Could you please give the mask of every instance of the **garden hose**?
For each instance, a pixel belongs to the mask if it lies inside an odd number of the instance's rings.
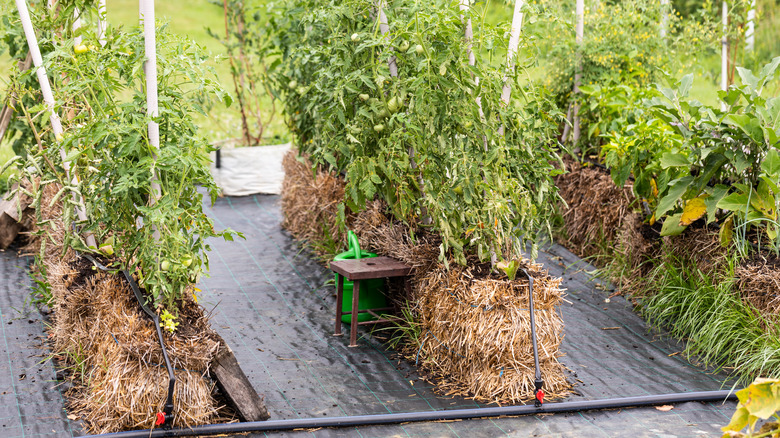
[[[302,429],[315,429],[329,427],[355,427],[372,425],[455,420],[557,413],[578,412],[587,410],[612,409],[649,406],[688,402],[720,402],[737,399],[735,391],[721,390],[626,397],[610,399],[549,403],[540,408],[528,405],[478,408],[436,411],[366,415],[324,418],[305,418],[237,423],[217,424],[162,430],[138,430],[89,436],[93,438],[152,438],[194,436]]]
[[[544,395],[543,388],[544,382],[541,375],[538,353],[537,338],[536,333],[534,309],[533,290],[533,279],[526,270],[521,268],[520,270],[526,277],[529,283],[528,287],[529,293],[529,305],[531,336],[535,370],[535,378],[534,403],[535,407],[540,408],[544,401]]]
[[[127,270],[122,271],[143,311],[153,320],[157,333],[169,379],[167,397],[163,412],[158,412],[155,421],[155,426],[162,426],[163,429],[170,429],[173,423],[173,397],[176,379],[173,368],[170,362],[164,342],[159,316],[146,305],[146,300],[140,287]],[[88,254],[78,254],[87,259],[97,268],[103,271],[108,272],[112,270],[105,266]]]

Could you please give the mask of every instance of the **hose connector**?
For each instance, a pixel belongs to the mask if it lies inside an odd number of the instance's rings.
[[[544,398],[545,394],[542,388],[543,388],[544,383],[542,379],[535,379],[535,400],[534,405],[538,408],[542,406],[544,402]]]

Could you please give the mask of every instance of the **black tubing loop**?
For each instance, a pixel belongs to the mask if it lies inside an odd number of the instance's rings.
[[[174,406],[173,401],[173,397],[176,379],[165,345],[162,331],[158,314],[150,309],[146,304],[146,299],[142,290],[130,273],[126,270],[121,270],[125,278],[129,284],[139,304],[144,312],[153,320],[157,333],[169,379],[166,401],[163,412],[164,418],[162,425],[163,429],[171,429],[174,420],[173,413]],[[89,254],[78,254],[92,262],[94,266],[103,271],[112,271]]]
[[[496,417],[532,415],[542,413],[556,413],[577,412],[587,410],[628,408],[688,402],[723,402],[737,399],[734,390],[719,390],[629,397],[610,399],[549,403],[540,408],[527,405],[404,413],[323,418],[314,418],[205,425],[188,428],[140,430],[94,435],[90,438],[149,438],[199,436],[222,434],[323,428],[328,427],[347,427],[414,422],[468,419]]]

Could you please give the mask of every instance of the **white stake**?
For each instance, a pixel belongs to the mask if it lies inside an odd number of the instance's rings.
[[[574,79],[574,87],[573,92],[575,96],[579,96],[582,77],[582,56],[580,48],[584,39],[584,0],[576,0],[576,36],[575,41],[578,48],[577,51],[577,62]],[[580,139],[580,121],[578,113],[580,107],[579,103],[575,103],[573,111],[573,116],[572,139],[575,144]]]
[[[385,0],[379,0],[376,4],[378,9],[380,30],[381,33],[387,42],[389,42],[387,36],[389,29],[388,21],[386,15],[384,11],[385,7]],[[397,77],[398,75],[397,70],[396,57],[394,56],[388,60],[388,65],[391,77]]]
[[[745,50],[748,52],[752,52],[754,50],[755,40],[755,24],[756,4],[756,0],[750,0],[750,7],[747,13],[747,27],[745,33],[746,42],[746,46]]]
[[[147,115],[154,117],[158,117],[158,92],[157,85],[155,21],[154,0],[141,0],[141,15],[143,22],[146,62],[144,68],[146,78],[147,110]],[[151,119],[148,124],[148,136],[150,145],[156,150],[159,150],[159,125]],[[154,205],[161,196],[161,188],[155,171],[153,174],[151,184],[152,193],[150,199],[150,204]],[[155,227],[154,232],[155,241],[160,239],[159,231]],[[156,162],[156,153],[154,158]]]
[[[721,90],[726,91],[728,87],[728,40],[727,36],[728,16],[728,9],[726,0],[724,0],[722,4],[722,32],[723,32],[721,44],[722,44],[721,57]],[[726,111],[726,105],[725,101],[721,101],[721,110]]]
[[[72,30],[74,34],[79,30],[81,26],[80,13],[79,9],[75,7],[74,12],[74,21],[72,25]],[[74,46],[82,45],[82,37],[77,35],[74,39]]]
[[[510,71],[514,68],[516,55],[519,43],[521,29],[522,27],[523,16],[522,9],[526,0],[515,0],[515,4],[512,23],[510,33],[510,39],[508,44],[507,61],[507,70]],[[505,75],[501,98],[504,104],[509,104],[511,92],[511,85],[507,77]]]
[[[47,109],[50,111],[50,121],[55,138],[59,142],[63,134],[63,130],[61,121],[55,109],[55,102],[51,88],[42,59],[37,39],[33,27],[25,0],[16,0],[16,4],[22,23],[31,56],[36,70],[36,74]],[[79,221],[86,222],[87,218],[81,198],[74,193],[73,198],[76,204],[75,210]],[[66,178],[70,179],[75,185],[77,182],[75,175],[71,176],[70,167],[70,163],[65,161],[66,153],[64,149],[60,147],[60,155],[63,167],[66,173]],[[91,233],[86,236],[87,245],[91,247],[97,248],[95,238]]]
[[[106,17],[106,0],[100,0],[98,8],[98,18],[97,22],[98,32],[98,40],[102,47],[107,43],[105,36],[108,25]]]
[[[523,16],[522,9],[526,0],[515,0],[515,4],[514,9],[507,52],[507,64],[506,69],[507,73],[504,77],[501,98],[504,105],[509,105],[511,94],[511,84],[507,75],[514,69],[516,55],[519,44],[520,35],[522,27]],[[504,125],[502,124],[498,130],[499,137],[504,135]]]
[[[666,37],[668,29],[669,15],[669,0],[661,0],[661,22],[660,35],[663,39]]]

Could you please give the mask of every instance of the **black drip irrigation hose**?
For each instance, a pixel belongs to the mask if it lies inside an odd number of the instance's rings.
[[[430,421],[470,419],[556,413],[576,412],[588,410],[628,408],[688,402],[720,402],[737,399],[735,393],[729,390],[710,391],[654,395],[583,401],[548,403],[539,407],[528,405],[404,413],[323,418],[295,419],[207,425],[188,428],[140,430],[89,436],[93,438],[149,438],[199,436],[223,434],[341,427],[348,427]]]
[[[538,353],[537,340],[535,325],[534,305],[533,294],[533,279],[525,269],[520,269],[527,278],[529,283],[528,287],[529,293],[529,305],[530,323],[535,372],[535,390],[534,395],[535,399],[534,403],[537,408],[541,407],[544,401],[544,394],[543,390],[544,382],[541,376]]]
[[[174,418],[173,413],[174,406],[173,401],[173,397],[176,379],[173,368],[170,362],[164,342],[163,334],[160,323],[159,315],[151,310],[146,304],[146,300],[139,286],[127,270],[122,271],[143,311],[153,320],[157,332],[159,343],[161,347],[165,364],[169,378],[168,388],[166,401],[163,412],[157,414],[155,425],[168,429],[172,426]],[[93,257],[88,254],[79,254],[91,262],[97,268],[103,271],[112,271],[102,264]]]

